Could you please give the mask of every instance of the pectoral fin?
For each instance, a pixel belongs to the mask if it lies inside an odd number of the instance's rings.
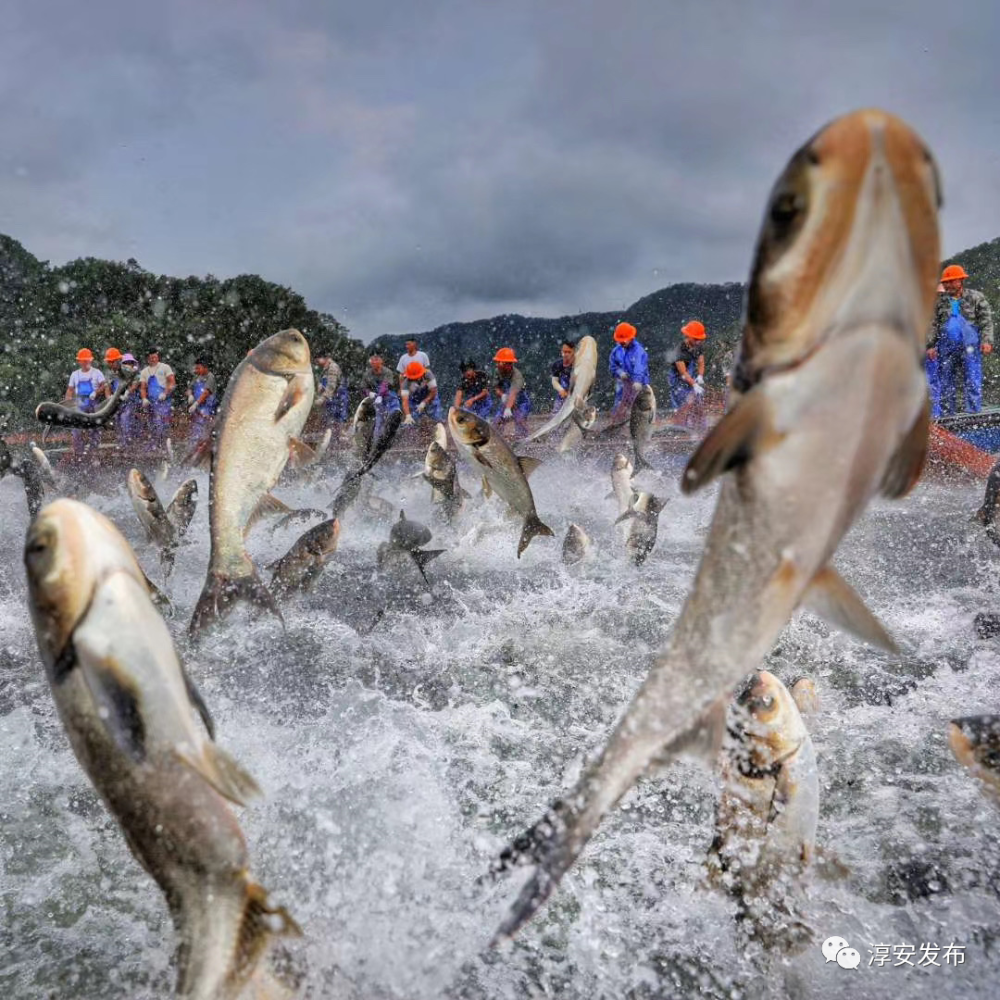
[[[181,672],[189,699],[197,711],[210,737],[215,740],[215,727],[213,718],[199,690],[191,679],[182,662],[181,665]]]
[[[493,492],[488,480],[487,477],[484,476],[482,480],[482,495],[487,499],[491,497]]]
[[[265,517],[291,513],[291,508],[271,494],[264,494],[251,514],[244,529],[244,537],[253,526]]]
[[[828,565],[814,577],[803,598],[803,605],[831,624],[870,644],[897,655],[900,650],[881,624],[865,606],[859,595]]]
[[[289,460],[288,464],[291,469],[295,470],[304,468],[314,463],[317,457],[315,450],[307,444],[296,438],[289,439]]]
[[[899,498],[909,493],[920,477],[926,456],[928,444],[930,423],[930,402],[926,398],[921,412],[894,455],[885,471],[881,485],[881,493],[888,498]]]
[[[739,400],[708,434],[689,461],[682,478],[681,489],[683,493],[690,494],[706,485],[718,476],[749,461],[755,453],[776,443],[782,436],[773,429],[768,401],[760,389],[755,388]]]
[[[248,799],[260,795],[260,789],[256,781],[228,754],[214,744],[206,741],[200,754],[179,750],[175,751],[177,757],[187,766],[197,773],[223,796],[238,805],[245,805]]]
[[[297,377],[290,379],[276,409],[273,419],[275,423],[279,422],[282,418],[304,398],[305,393],[302,380]]]

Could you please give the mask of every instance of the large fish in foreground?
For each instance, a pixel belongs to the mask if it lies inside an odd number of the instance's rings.
[[[681,487],[687,494],[721,477],[718,499],[697,575],[670,637],[601,754],[571,791],[493,865],[494,874],[521,863],[537,866],[498,933],[512,936],[543,904],[608,813],[649,767],[672,756],[672,747],[697,725],[711,702],[757,666],[796,609],[803,604],[872,643],[892,649],[894,645],[854,591],[829,565],[841,539],[875,494],[896,498],[908,492],[919,478],[927,446],[929,409],[923,366],[925,335],[937,286],[939,189],[935,164],[926,147],[904,122],[877,110],[845,115],[822,130],[795,154],[770,194],[745,302],[743,335],[729,410],[703,441],[685,470]]]
[[[242,993],[273,935],[298,932],[286,911],[269,906],[265,890],[250,879],[246,842],[226,799],[241,805],[259,791],[253,779],[214,742],[211,716],[180,664],[166,626],[153,607],[141,570],[124,538],[106,518],[82,503],[62,498],[44,508],[28,530],[24,554],[32,620],[54,699],[77,759],[124,832],[130,850],[164,892],[178,936],[178,995],[193,1000],[231,1000]]]
[[[529,436],[526,440],[535,440],[551,432],[576,414],[582,414],[587,408],[587,401],[596,376],[598,360],[598,348],[595,339],[590,336],[584,336],[578,341],[575,351],[575,359],[570,379],[569,394],[564,400],[559,410],[541,427]]]
[[[207,579],[188,628],[192,634],[225,615],[239,599],[249,600],[281,616],[274,599],[261,580],[244,544],[244,535],[270,499],[269,493],[282,473],[309,414],[315,390],[308,343],[299,331],[291,329],[277,333],[254,348],[236,368],[229,382],[216,421],[212,443],[209,501],[211,551]]]
[[[794,697],[778,678],[766,671],[750,673],[729,704],[719,758],[722,789],[716,812],[715,837],[706,859],[711,882],[737,900],[737,917],[754,937],[766,945],[796,952],[811,939],[811,931],[799,915],[800,894],[797,883],[813,859],[819,811],[819,779],[814,749]]]
[[[452,407],[449,412],[449,425],[453,439],[459,449],[485,479],[491,489],[503,498],[515,513],[524,519],[517,552],[518,558],[534,537],[541,535],[553,536],[553,531],[538,518],[527,475],[541,463],[537,459],[515,456],[506,441],[489,423],[469,411]]]

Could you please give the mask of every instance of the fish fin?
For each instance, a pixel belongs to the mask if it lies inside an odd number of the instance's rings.
[[[619,524],[631,518],[637,518],[641,515],[635,510],[630,508],[629,510],[623,513],[615,520],[614,524]]]
[[[482,482],[482,493],[484,497],[488,499],[492,496],[492,489],[487,478],[484,475]]]
[[[138,693],[117,661],[109,657],[86,657],[81,663],[85,680],[96,705],[98,715],[111,738],[121,751],[134,761],[139,762],[145,760],[145,726],[142,716]]]
[[[535,536],[554,536],[552,529],[545,525],[535,513],[531,513],[525,520],[519,541],[517,554],[519,558]]]
[[[767,398],[760,390],[752,390],[735,404],[709,432],[689,461],[682,478],[681,491],[685,494],[690,494],[706,485],[718,476],[747,462],[765,442],[768,435],[777,437],[772,428]]]
[[[531,473],[542,464],[541,460],[533,457],[521,456],[516,456],[520,468],[526,479],[530,477]]]
[[[243,533],[245,537],[254,525],[264,518],[270,516],[292,513],[292,509],[270,493],[265,493],[261,498],[248,519]]]
[[[283,616],[271,593],[259,578],[255,571],[250,575],[239,577],[231,577],[210,573],[194,610],[188,631],[193,637],[206,627],[224,618],[238,601],[245,600],[258,607],[268,610],[284,624]]]
[[[919,479],[925,460],[928,446],[930,422],[930,400],[925,398],[923,407],[918,417],[895,453],[886,469],[879,489],[884,496],[894,499],[902,497],[909,493]]]
[[[466,499],[471,499],[471,495],[465,488],[459,487],[459,493],[460,497]]]
[[[852,873],[850,868],[831,850],[816,845],[813,849],[812,868],[813,875],[826,882],[840,881],[849,877]]]
[[[199,690],[190,677],[182,661],[180,667],[182,676],[189,699],[200,717],[210,738],[214,741],[215,737],[215,727],[214,720]]]
[[[604,497],[605,500],[609,500],[616,499],[616,494],[613,489]]]
[[[293,408],[303,399],[305,394],[302,380],[296,377],[289,380],[285,390],[279,402],[273,417],[274,422],[277,423]]]
[[[178,759],[202,778],[224,797],[238,805],[246,805],[248,800],[260,795],[261,791],[255,779],[246,771],[227,753],[212,742],[204,741],[200,753],[192,753],[174,748],[174,752]]]
[[[803,599],[803,605],[831,624],[872,645],[894,654],[899,654],[899,649],[881,624],[865,606],[861,598],[851,586],[830,567],[826,566],[818,572],[809,585]]]
[[[288,465],[290,469],[295,470],[304,468],[314,463],[317,457],[315,450],[307,444],[296,438],[289,439],[289,460]]]
[[[431,561],[448,550],[413,550],[411,554],[418,565],[422,569]]]

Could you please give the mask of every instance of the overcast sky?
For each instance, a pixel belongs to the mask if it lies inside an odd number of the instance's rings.
[[[0,35],[0,229],[55,264],[77,257],[137,258],[149,270],[179,275],[255,273],[298,289],[313,307],[332,312],[363,339],[510,311],[539,315],[619,308],[668,283],[744,279],[766,193],[791,152],[823,122],[858,105],[880,105],[911,120],[936,152],[945,180],[944,239],[947,253],[1000,236],[1000,4],[994,2],[805,2],[461,0],[153,0],[7,0]]]

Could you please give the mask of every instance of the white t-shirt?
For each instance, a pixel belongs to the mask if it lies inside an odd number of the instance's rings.
[[[166,388],[168,377],[175,376],[172,368],[163,362],[159,362],[154,366],[145,366],[140,373],[140,379],[143,384],[147,383],[150,377],[155,376],[161,387]]]
[[[396,370],[399,374],[403,374],[407,366],[414,361],[418,361],[426,368],[430,367],[428,355],[424,352],[418,350],[413,356],[405,352],[399,359]]]
[[[93,367],[86,373],[81,369],[74,370],[69,377],[68,386],[74,390],[74,396],[79,395],[77,388],[80,382],[90,382],[92,389],[91,395],[95,395],[102,384],[106,381],[104,376],[101,371]]]

